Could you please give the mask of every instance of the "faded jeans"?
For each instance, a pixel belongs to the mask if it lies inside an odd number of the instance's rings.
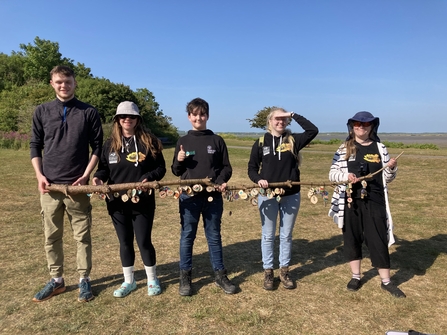
[[[181,221],[180,254],[180,270],[186,270],[188,271],[192,269],[192,258],[194,241],[196,237],[199,222],[201,214],[203,219],[205,236],[207,240],[210,260],[214,271],[224,270],[221,234],[221,219],[223,211],[223,203],[222,194],[216,193],[211,202],[208,201],[208,196],[210,193],[202,195],[188,196],[182,193],[179,199],[179,205]]]
[[[63,244],[64,222],[64,213],[66,213],[71,226],[74,238],[76,242],[77,254],[76,258],[77,262],[77,270],[81,278],[89,276],[92,266],[91,222],[92,223],[90,198],[85,194],[71,195],[72,200],[67,196],[59,192],[51,192],[40,196],[42,211],[41,211],[44,228],[45,238],[45,249],[48,266],[51,277],[62,277],[64,270],[64,257]]]
[[[271,200],[265,196],[258,195],[258,205],[260,213],[262,226],[262,235],[261,244],[263,267],[265,269],[273,269],[274,265],[274,243],[275,239],[277,218],[279,212],[279,267],[285,267],[289,266],[292,252],[292,237],[294,225],[297,217],[300,205],[300,193],[281,197],[279,203],[274,196]]]

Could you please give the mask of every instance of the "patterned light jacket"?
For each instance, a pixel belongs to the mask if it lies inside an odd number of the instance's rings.
[[[331,167],[329,173],[329,181],[338,183],[348,180],[348,170],[345,144],[343,143],[338,149],[334,155]],[[338,225],[339,228],[342,228],[344,224],[344,213],[346,194],[346,184],[340,184],[335,189],[331,201],[331,206],[329,210],[328,216],[332,217],[334,222]],[[382,172],[382,177],[384,188],[384,193],[387,217],[388,235],[388,246],[392,245],[395,241],[393,234],[393,223],[389,206],[388,192],[387,185],[390,182],[396,177],[397,167],[393,169],[386,167]],[[385,167],[390,159],[387,149],[382,143],[376,141],[381,158],[382,164]]]

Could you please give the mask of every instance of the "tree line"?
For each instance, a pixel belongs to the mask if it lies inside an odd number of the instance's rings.
[[[164,114],[151,91],[146,88],[141,88],[133,90],[127,85],[120,83],[113,83],[109,79],[96,77],[91,73],[91,69],[84,64],[63,56],[59,50],[59,43],[46,40],[36,37],[33,44],[20,44],[20,51],[13,51],[8,55],[0,52],[0,131],[27,134],[31,132],[32,115],[37,105],[54,99],[54,91],[49,84],[50,78],[49,74],[52,68],[57,65],[68,65],[75,71],[77,84],[76,97],[83,101],[92,105],[97,109],[104,124],[111,123],[119,103],[126,100],[135,102],[138,106],[145,126],[153,132],[156,136],[165,138],[174,143],[179,137],[177,128],[172,124],[172,118]]]

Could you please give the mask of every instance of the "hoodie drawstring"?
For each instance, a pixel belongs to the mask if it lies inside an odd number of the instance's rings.
[[[137,167],[139,162],[139,160],[138,149],[136,139],[134,134],[133,137],[135,145],[136,158],[135,167]]]
[[[282,136],[280,136],[279,150],[277,151],[279,151],[278,160],[281,160],[281,150],[282,140]],[[274,155],[276,155],[275,138],[275,136],[272,136],[273,140],[273,151]]]
[[[135,135],[133,135],[133,140],[135,145],[136,161],[134,165],[137,167],[139,162],[139,160],[138,149]],[[122,138],[122,148],[121,152],[124,153],[124,148],[126,145],[126,141],[123,135]]]
[[[276,137],[272,136],[273,140],[272,148],[274,156],[275,154],[276,156],[275,143],[275,138]]]
[[[280,138],[279,152],[279,156],[278,159],[281,160],[281,153],[282,149],[281,151],[282,141],[282,135]]]

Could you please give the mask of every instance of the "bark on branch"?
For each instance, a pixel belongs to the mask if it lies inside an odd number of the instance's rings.
[[[363,180],[371,179],[373,176],[381,172],[390,165],[388,163],[380,169],[373,173],[369,173],[369,174],[358,178],[360,181]],[[403,150],[399,155],[395,157],[395,161],[396,160],[405,152]],[[349,179],[348,181],[344,181],[339,184],[346,184],[350,183]]]
[[[205,179],[193,179],[169,181],[160,181],[127,183],[108,185],[78,185],[80,186],[55,184],[47,186],[46,190],[64,193],[65,195],[86,194],[96,193],[101,194],[110,194],[119,191],[134,189],[160,189],[166,186],[176,185],[181,186],[189,186],[197,184],[205,186],[216,186],[210,181],[209,177]],[[290,188],[297,185],[308,185],[312,187],[323,186],[334,186],[334,183],[322,182],[299,182],[287,181],[285,182],[269,183],[269,188],[284,187]],[[259,184],[251,183],[252,184],[227,185],[227,190],[244,190],[248,189],[259,188]]]
[[[292,181],[288,180],[290,181],[281,182],[269,183],[268,186],[270,188],[287,188],[285,187],[292,188],[293,186],[300,185],[304,185],[313,187],[328,186],[334,187],[336,184],[328,182],[298,182]],[[247,189],[260,188],[258,184],[253,183],[251,184],[242,184],[234,186],[227,185],[226,189],[231,190],[242,190]]]
[[[132,189],[159,189],[166,186],[175,185],[181,185],[179,186],[188,185],[199,184],[209,186],[213,185],[208,177],[207,179],[194,179],[186,180],[164,181],[159,181],[126,183],[109,185],[77,185],[79,186],[71,185],[63,185],[59,184],[57,185],[53,184],[46,187],[47,190],[52,191],[64,193],[66,195],[98,193],[103,194],[114,193],[114,192]]]

